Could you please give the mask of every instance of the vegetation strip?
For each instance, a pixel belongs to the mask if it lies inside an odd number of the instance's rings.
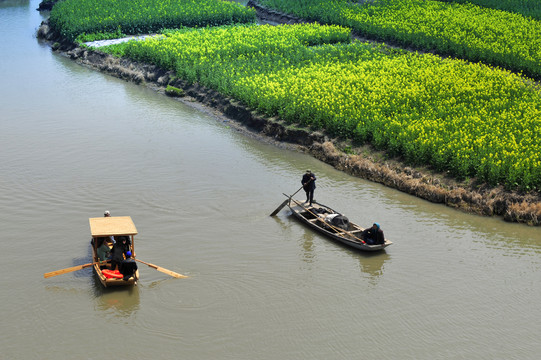
[[[82,33],[119,32],[132,35],[156,32],[164,28],[170,28],[182,26],[197,27],[213,26],[237,23],[253,23],[255,19],[255,11],[237,3],[217,0],[79,0],[65,0],[56,4],[52,9],[49,20],[49,25],[63,37],[71,41],[75,40]]]

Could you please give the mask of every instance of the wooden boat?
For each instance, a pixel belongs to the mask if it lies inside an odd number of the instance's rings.
[[[369,245],[362,239],[361,234],[364,229],[358,225],[349,221],[342,221],[342,224],[337,224],[332,222],[332,218],[338,215],[343,215],[329,207],[314,201],[311,206],[305,205],[303,202],[290,198],[287,204],[295,217],[303,223],[313,229],[326,235],[334,240],[357,249],[364,251],[376,251],[381,250],[393,243],[386,239],[384,244]]]
[[[109,217],[89,218],[90,229],[92,238],[91,243],[92,247],[93,265],[94,270],[100,281],[105,287],[114,286],[120,286],[135,285],[139,277],[138,269],[133,276],[126,281],[121,278],[117,278],[111,273],[110,264],[105,264],[98,259],[98,246],[105,242],[111,250],[113,244],[112,237],[119,241],[123,235],[130,239],[129,247],[132,254],[135,254],[134,249],[134,235],[138,234],[132,219],[128,215],[123,217]]]

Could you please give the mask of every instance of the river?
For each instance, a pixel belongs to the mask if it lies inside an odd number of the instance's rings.
[[[110,357],[125,359],[270,359],[537,359],[541,351],[541,306],[541,229],[462,213],[342,173],[306,155],[261,142],[236,130],[225,120],[147,89],[88,69],[56,53],[34,36],[45,15],[35,11],[40,1],[2,0],[0,4],[0,97],[2,105],[0,128],[1,340],[1,359],[96,359]],[[137,258],[186,275],[190,278],[177,280],[140,263],[140,284],[130,289],[105,290],[89,269],[44,279],[43,273],[90,262],[88,217],[101,217],[104,211],[132,217],[139,232],[135,240]],[[365,254],[339,245],[303,227],[284,208],[275,218],[268,215],[300,186],[300,178],[308,167],[318,176],[315,199],[341,211],[352,220],[366,226],[377,220],[394,244],[379,254]]]

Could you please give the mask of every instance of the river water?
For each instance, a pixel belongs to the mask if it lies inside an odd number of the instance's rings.
[[[34,35],[45,15],[36,11],[39,1],[1,0],[0,5],[0,97],[1,105],[0,128],[1,340],[1,359],[96,359],[108,357],[127,359],[411,359],[537,359],[541,351],[541,229],[460,213],[342,173],[305,155],[266,144],[237,132],[224,120],[146,89],[90,70],[54,53]],[[43,273],[90,262],[88,217],[102,216],[104,210],[132,217],[139,231],[135,241],[137,258],[189,276],[177,280],[140,263],[140,285],[130,289],[105,290],[89,269],[44,279]],[[300,178],[307,167],[317,174],[316,199],[345,213],[352,220],[366,226],[378,220],[393,245],[381,253],[367,254],[345,248],[301,226],[284,208],[276,218],[268,216],[284,199],[300,187]]]

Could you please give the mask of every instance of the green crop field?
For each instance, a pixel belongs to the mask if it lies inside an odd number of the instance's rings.
[[[297,25],[293,26],[238,26],[169,32],[166,36],[112,47],[118,54],[176,71],[179,77],[202,84],[234,97],[269,115],[277,115],[289,122],[326,130],[333,134],[372,144],[393,154],[400,154],[410,163],[431,165],[440,170],[447,170],[459,178],[476,177],[491,184],[504,184],[511,188],[533,189],[541,186],[541,91],[533,82],[511,72],[461,60],[443,59],[434,55],[413,53],[350,41],[349,30],[338,26]]]
[[[468,3],[464,4],[427,0],[382,0],[359,3],[346,0],[261,0],[262,4],[306,19],[328,24],[335,24],[345,26],[360,34],[368,36],[378,40],[437,53],[441,55],[457,57],[472,61],[478,61],[520,72],[537,79],[541,79],[541,22],[518,14],[481,7]]]

